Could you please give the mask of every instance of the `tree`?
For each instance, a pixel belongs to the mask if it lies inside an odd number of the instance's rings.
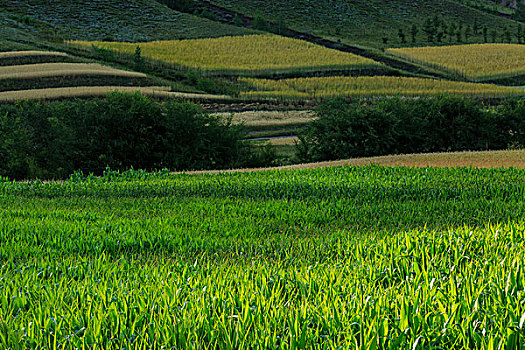
[[[470,25],[466,27],[465,32],[465,41],[467,41],[468,42],[470,37],[472,36],[473,32],[472,28]]]
[[[497,31],[494,29],[490,31],[491,39],[492,39],[492,43],[495,43],[497,38]]]
[[[385,36],[383,36],[382,39],[384,45],[387,45],[388,43],[389,38]]]
[[[416,24],[413,24],[411,28],[411,33],[412,43],[416,43],[417,35],[419,31],[419,30]]]
[[[474,25],[473,29],[474,35],[478,35],[479,31],[479,27],[477,17],[475,17],[474,21]]]
[[[436,38],[437,42],[441,43],[444,35],[444,32],[440,30],[436,33]]]
[[[434,41],[435,29],[432,19],[429,16],[425,21],[424,23],[423,30],[427,36],[427,41],[432,42]]]
[[[521,24],[517,26],[517,31],[516,35],[518,43],[520,44],[522,43],[522,39],[523,33],[522,25]]]
[[[448,26],[447,31],[449,42],[451,42],[455,33],[456,33],[456,27],[455,23],[451,22],[450,22]]]
[[[462,42],[462,25],[460,22],[457,27],[457,30],[455,34],[456,34],[457,42]]]
[[[398,35],[400,39],[401,43],[405,44],[406,43],[406,39],[403,29],[399,28],[398,33]]]
[[[143,67],[144,62],[141,54],[141,50],[140,46],[137,45],[135,50],[134,59],[134,68],[136,71],[140,71],[144,68]]]
[[[252,26],[255,30],[256,29],[263,31],[269,31],[269,26],[266,20],[263,18],[262,18],[259,14],[255,16],[252,22]]]
[[[483,33],[484,43],[487,43],[488,41],[488,29],[485,25],[483,28]]]
[[[244,23],[242,19],[236,14],[233,20],[233,23],[235,26],[242,27]]]
[[[511,43],[511,37],[512,39],[511,33],[508,27],[506,25],[504,28],[504,32],[503,34],[507,43]]]

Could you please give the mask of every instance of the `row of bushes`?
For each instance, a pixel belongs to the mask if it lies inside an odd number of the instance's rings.
[[[101,174],[107,167],[117,170],[125,170],[133,167],[148,170],[167,168],[172,169],[204,169],[262,165],[253,150],[242,140],[245,136],[242,127],[233,126],[230,122],[205,114],[196,104],[175,101],[159,102],[139,94],[134,95],[113,93],[104,99],[80,100],[46,103],[40,102],[22,102],[15,104],[0,105],[0,176],[16,179],[41,178],[63,178],[76,171],[87,173]]]
[[[398,98],[374,102],[359,101],[350,102],[339,99],[324,102],[317,110],[318,119],[312,124],[307,135],[302,136],[298,151],[302,161],[314,161],[395,154],[455,151],[497,150],[525,146],[525,101],[521,99],[508,99],[499,106],[489,108],[472,99],[453,96],[439,96],[441,97],[409,100]]]

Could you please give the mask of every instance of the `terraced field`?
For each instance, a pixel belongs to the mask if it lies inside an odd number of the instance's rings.
[[[70,56],[60,53],[36,51],[26,51],[22,52],[0,52],[0,61],[6,60],[4,65],[0,65],[0,102],[11,102],[21,100],[45,99],[50,100],[58,99],[100,97],[114,91],[128,92],[132,93],[137,92],[151,96],[162,98],[183,98],[193,100],[229,100],[230,98],[226,96],[180,92],[172,92],[170,86],[159,86],[155,84],[155,80],[142,73],[131,71],[127,71],[95,63],[72,63],[60,62],[29,64],[17,65],[18,61],[30,58],[36,58],[40,61],[53,60],[58,58],[74,59]]]
[[[525,75],[525,46],[516,44],[473,44],[471,45],[463,45],[432,47],[404,48],[388,49],[388,52],[401,57],[406,58],[412,61],[450,72],[470,80],[477,81],[492,80],[516,76]]]
[[[178,41],[166,41],[143,43],[95,42],[72,42],[75,44],[90,47],[95,46],[129,54],[133,54],[138,46],[145,57],[189,69],[195,69],[214,74],[243,75],[254,75],[287,73],[316,72],[339,70],[355,70],[379,68],[383,66],[372,60],[352,54],[324,48],[304,41],[272,35],[252,35],[207,39],[186,40]]]
[[[523,333],[525,308],[522,302],[525,238],[524,169],[416,169],[370,166],[242,174],[200,175],[130,172],[121,175],[109,172],[102,179],[75,177],[64,183],[0,183],[0,277],[3,282],[0,291],[0,346],[7,348],[63,347],[140,348],[316,348],[344,346],[355,348],[518,348],[524,345]]]
[[[391,96],[397,95],[410,97],[438,95],[443,94],[454,94],[478,97],[494,97],[521,96],[525,94],[525,89],[505,87],[487,84],[470,83],[418,78],[396,77],[321,77],[319,78],[303,78],[278,80],[241,78],[240,81],[252,87],[252,91],[244,92],[240,94],[245,97],[293,99],[302,99],[307,98],[311,99],[344,96],[358,97]]]

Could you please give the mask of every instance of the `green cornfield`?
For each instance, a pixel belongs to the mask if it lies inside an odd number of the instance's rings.
[[[77,174],[64,182],[12,182],[0,178],[0,349],[246,349],[515,349],[525,347],[525,169],[421,168],[366,166],[293,171],[193,175],[132,171],[119,174],[109,171],[99,178]]]

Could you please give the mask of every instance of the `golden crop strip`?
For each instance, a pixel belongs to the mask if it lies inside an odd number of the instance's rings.
[[[138,77],[143,78],[147,76],[142,73],[121,70],[110,67],[97,64],[69,63],[45,63],[41,64],[20,65],[0,67],[0,79],[34,79],[48,77],[71,76],[87,75],[131,77]]]
[[[469,79],[477,81],[495,79],[516,76],[525,74],[525,45],[511,44],[470,44],[468,45],[462,45],[435,47],[403,48],[389,49],[386,51],[397,56],[405,58],[414,62],[450,72]]]
[[[54,56],[67,57],[68,55],[64,53],[60,52],[40,51],[11,51],[7,52],[0,52],[0,59],[9,58],[19,58],[37,56]]]
[[[517,95],[525,95],[525,89],[504,87],[488,84],[470,83],[418,78],[401,77],[377,76],[375,77],[327,77],[274,80],[264,79],[240,78],[240,81],[253,87],[253,91],[240,93],[244,97],[293,99],[298,98],[321,98],[341,96],[359,97],[390,96],[400,95],[409,97],[428,96],[443,94],[452,94],[481,97],[499,97]]]
[[[0,101],[5,102],[9,102],[21,100],[58,99],[68,98],[91,97],[104,96],[113,91],[132,93],[139,92],[145,95],[163,98],[180,98],[198,100],[198,99],[211,100],[226,100],[231,99],[226,96],[188,93],[170,92],[171,87],[161,86],[139,87],[105,86],[90,86],[86,87],[74,87],[56,88],[40,89],[16,91],[0,92]]]
[[[173,41],[162,41],[142,43],[100,42],[84,42],[76,41],[71,43],[90,47],[94,45],[101,48],[110,49],[129,54],[133,54],[138,46],[140,46],[142,55],[148,58],[172,64],[186,68],[195,69],[217,73],[234,74],[293,72],[352,69],[366,69],[382,65],[372,60],[352,54],[326,48],[305,41],[273,35],[249,35],[206,39],[185,40]]]

